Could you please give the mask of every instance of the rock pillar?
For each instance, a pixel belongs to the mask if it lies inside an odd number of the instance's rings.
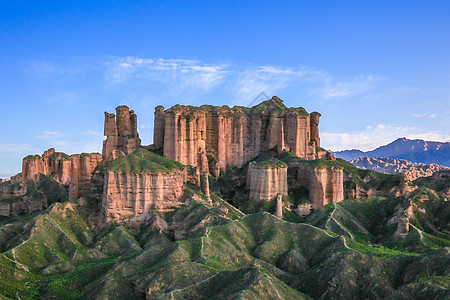
[[[280,192],[278,195],[277,193],[277,199],[275,215],[278,218],[282,219],[283,213],[282,209],[283,207],[283,196]]]
[[[105,122],[104,135],[108,137],[103,143],[103,148],[102,155],[103,159],[112,160],[113,158],[112,154],[114,150],[123,152],[125,154],[131,153],[141,146],[141,142],[137,130],[137,117],[132,109],[131,112],[127,106],[118,106],[116,109],[116,115],[105,112]]]

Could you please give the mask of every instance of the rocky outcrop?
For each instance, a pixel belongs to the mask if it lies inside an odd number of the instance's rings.
[[[331,202],[339,202],[344,199],[343,178],[343,169],[335,166],[318,166],[313,163],[303,163],[298,166],[297,179],[299,184],[305,186],[309,193],[308,197],[313,209],[319,208]]]
[[[32,155],[28,156],[23,159],[22,170],[22,181],[32,180],[37,181],[41,174],[48,175],[52,175],[57,182],[67,185],[70,181],[71,169],[71,163],[70,156],[64,153],[59,152],[55,152],[55,148],[51,148],[44,152],[42,156],[36,155]]]
[[[6,199],[0,199],[0,216],[4,216],[8,217],[12,216],[16,216],[23,213],[27,214],[37,210],[42,210],[48,206],[47,199],[45,195],[38,193],[32,193],[34,194],[29,194],[18,197]]]
[[[27,190],[25,184],[21,183],[14,183],[10,181],[6,181],[1,183],[0,184],[0,199],[11,198],[21,196],[25,194]]]
[[[428,164],[414,163],[406,160],[400,159],[389,158],[381,157],[371,158],[367,157],[363,157],[356,160],[352,160],[351,163],[359,168],[363,169],[367,169],[383,173],[394,174],[403,173],[408,181],[413,181],[418,178],[431,176],[435,172],[446,170],[450,170],[450,168],[443,166],[435,164]]]
[[[169,173],[141,174],[130,174],[108,171],[105,173],[104,194],[103,203],[107,220],[120,220],[126,218],[144,216],[147,212],[155,210],[160,211],[167,211],[182,206],[178,200],[182,197],[186,177],[183,171],[176,170]]]
[[[102,160],[102,156],[98,153],[85,153],[79,154],[71,155],[71,161],[69,191],[69,200],[77,199],[78,198],[89,193],[91,186],[91,180],[94,171],[97,166]]]
[[[103,143],[102,158],[108,160],[112,160],[121,156],[131,153],[141,146],[141,141],[137,129],[137,117],[133,110],[130,111],[126,105],[116,107],[116,115],[114,114],[105,112],[104,135],[108,137]]]
[[[165,212],[184,205],[180,200],[184,192],[184,184],[190,180],[199,182],[200,181],[198,172],[194,172],[189,168],[177,162],[172,161],[143,149],[138,149],[133,153],[118,159],[110,163],[105,173],[102,204],[105,221],[115,220],[120,222],[123,218],[132,223],[138,223],[145,220],[147,213],[154,211]]]
[[[101,154],[97,153],[89,153],[75,154],[70,156],[64,153],[54,151],[56,150],[52,148],[44,152],[43,156],[35,155],[31,155],[24,158],[22,170],[22,179],[24,182],[28,180],[38,181],[41,174],[50,176],[58,183],[68,186],[70,200],[77,199],[79,196],[84,195],[89,192],[90,186],[90,182],[93,172],[102,158]]]
[[[287,174],[287,165],[283,162],[273,158],[269,160],[261,162],[250,162],[247,174],[247,186],[250,190],[249,199],[268,201],[271,200],[279,194],[286,196],[288,195]]]
[[[47,198],[44,194],[37,191],[33,191],[27,192],[27,186],[22,182],[17,182],[7,181],[0,184],[0,216],[14,216],[18,215],[22,213],[30,213],[36,210],[41,210],[48,207]]]
[[[282,219],[283,215],[283,196],[280,192],[278,195],[277,193],[277,198],[276,207],[275,216],[278,218]]]
[[[251,108],[236,106],[232,108],[226,106],[218,107],[206,105],[198,107],[176,105],[166,110],[161,105],[155,108],[154,145],[156,149],[160,149],[165,157],[185,164],[199,167],[201,172],[208,171],[217,176],[219,170],[225,170],[226,166],[241,166],[266,150],[276,147],[279,151],[288,150],[297,156],[306,159],[317,159],[317,149],[320,145],[318,125],[320,114],[316,113],[309,114],[302,108],[287,108],[277,96]]]
[[[407,234],[408,234],[410,227],[410,219],[415,217],[414,216],[414,211],[412,203],[409,201],[405,202],[407,203],[400,204],[395,207],[394,213],[393,217],[388,220],[387,224],[389,225],[393,224],[397,224],[397,229],[395,233],[394,232],[394,237],[403,236]]]

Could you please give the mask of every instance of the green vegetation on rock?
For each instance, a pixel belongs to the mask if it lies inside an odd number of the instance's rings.
[[[134,152],[123,157],[118,158],[110,163],[106,168],[106,170],[128,173],[140,173],[144,174],[159,173],[167,173],[176,170],[184,169],[186,167],[180,163],[166,158],[158,155],[154,153],[141,148],[134,151]]]

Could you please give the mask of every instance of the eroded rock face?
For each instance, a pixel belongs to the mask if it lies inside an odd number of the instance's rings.
[[[35,155],[31,155],[24,158],[22,170],[22,179],[24,182],[31,179],[31,180],[38,181],[41,174],[50,176],[59,183],[69,187],[69,200],[77,199],[79,196],[84,195],[89,191],[92,174],[100,161],[102,161],[102,156],[98,153],[88,153],[69,155],[54,151],[56,150],[52,148],[44,152],[43,156]]]
[[[247,186],[250,191],[249,199],[268,201],[271,200],[279,194],[287,196],[288,195],[287,174],[287,165],[284,163],[276,159],[270,159],[269,161],[259,162],[250,162],[247,177]]]
[[[76,154],[71,156],[71,169],[69,188],[69,200],[76,199],[83,195],[85,195],[90,192],[92,174],[97,166],[102,160],[102,156],[98,153],[84,153],[82,154]]]
[[[298,166],[297,177],[298,182],[306,186],[309,192],[309,201],[311,202],[313,210],[319,208],[331,202],[339,202],[344,199],[343,178],[343,169],[335,167],[318,167],[308,164],[302,164]]]
[[[25,194],[27,190],[26,191],[26,186],[22,183],[14,183],[10,181],[7,181],[0,183],[0,199],[3,199],[17,197]]]
[[[178,162],[169,160],[163,157],[144,149],[139,149],[134,152],[109,163],[104,175],[102,205],[103,213],[101,222],[107,222],[112,220],[128,222],[136,224],[142,223],[146,220],[148,213],[153,211],[166,212],[186,204],[180,201],[184,193],[185,183],[189,181],[200,186],[200,175],[197,167],[185,166]]]
[[[320,144],[318,126],[320,114],[316,113],[309,114],[302,108],[287,108],[277,96],[251,108],[243,107],[235,107],[231,108],[227,106],[217,107],[205,105],[200,107],[185,106],[177,105],[165,111],[162,106],[158,106],[155,111],[154,144],[156,149],[161,149],[165,157],[185,164],[199,167],[201,172],[208,171],[217,176],[218,170],[225,170],[227,165],[236,166],[241,166],[263,152],[277,146],[279,151],[288,150],[297,156],[307,159],[317,159],[317,148]]]
[[[37,192],[27,193],[27,189],[25,184],[21,182],[14,182],[8,181],[0,184],[0,216],[15,216],[22,213],[30,213],[36,210],[41,210],[48,206],[47,197],[41,193]]]
[[[32,155],[28,156],[23,159],[22,172],[22,181],[32,180],[37,181],[39,178],[40,174],[49,175],[53,175],[55,180],[62,184],[69,184],[70,180],[71,170],[71,165],[70,156],[59,152],[55,152],[55,148],[51,148],[44,152],[43,156],[36,155]]]
[[[103,143],[102,157],[107,160],[111,160],[121,156],[120,151],[125,155],[131,153],[141,146],[141,142],[137,130],[137,117],[133,110],[130,111],[126,105],[116,107],[116,115],[114,114],[105,112],[105,116],[104,135],[108,137]]]
[[[48,206],[47,199],[45,195],[38,194],[36,195],[26,195],[17,199],[13,200],[7,199],[0,199],[0,216],[16,216],[22,213],[26,213],[27,214],[37,210],[42,210]]]
[[[132,217],[145,217],[145,213],[155,210],[160,211],[167,211],[183,205],[179,201],[183,194],[184,186],[187,180],[186,172],[181,170],[173,170],[172,172],[166,173],[143,174],[129,173],[123,173],[111,171],[106,171],[104,184],[103,207],[106,214],[106,221],[119,220]]]

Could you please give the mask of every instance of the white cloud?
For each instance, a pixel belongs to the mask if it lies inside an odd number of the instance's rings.
[[[223,78],[228,71],[228,65],[222,64],[208,64],[202,63],[196,60],[172,59],[150,59],[130,57],[124,58],[112,58],[106,63],[107,67],[107,79],[110,84],[118,84],[131,79],[149,80],[158,82],[162,82],[178,89],[191,87],[204,90],[208,90],[222,83]]]
[[[344,133],[333,133],[323,132],[320,134],[322,147],[336,151],[351,149],[357,149],[365,151],[372,150],[382,145],[388,144],[398,138],[403,137],[411,139],[421,139],[431,141],[440,141],[445,142],[450,141],[450,135],[444,134],[437,132],[424,132],[415,127],[406,127],[382,124],[379,124],[375,126],[367,126],[365,130],[363,131]]]
[[[64,136],[65,135],[59,132],[53,131],[45,131],[41,134],[36,136],[36,138],[43,139],[59,138]]]
[[[294,82],[307,74],[306,70],[286,68],[280,68],[272,66],[261,66],[259,67],[242,71],[237,74],[236,93],[236,98],[242,101],[248,101],[257,97],[260,93],[264,93],[274,95],[277,90],[287,87]]]
[[[369,90],[375,87],[377,81],[381,80],[381,77],[373,75],[360,75],[350,79],[346,78],[340,79],[337,80],[330,76],[324,76],[324,85],[312,91],[312,93],[322,97],[326,99],[337,98],[352,96],[360,94]]]
[[[0,152],[16,153],[20,153],[29,152],[33,151],[33,150],[29,144],[0,144]]]
[[[415,118],[434,118],[438,115],[435,113],[423,113],[421,114],[412,114],[411,116]]]

